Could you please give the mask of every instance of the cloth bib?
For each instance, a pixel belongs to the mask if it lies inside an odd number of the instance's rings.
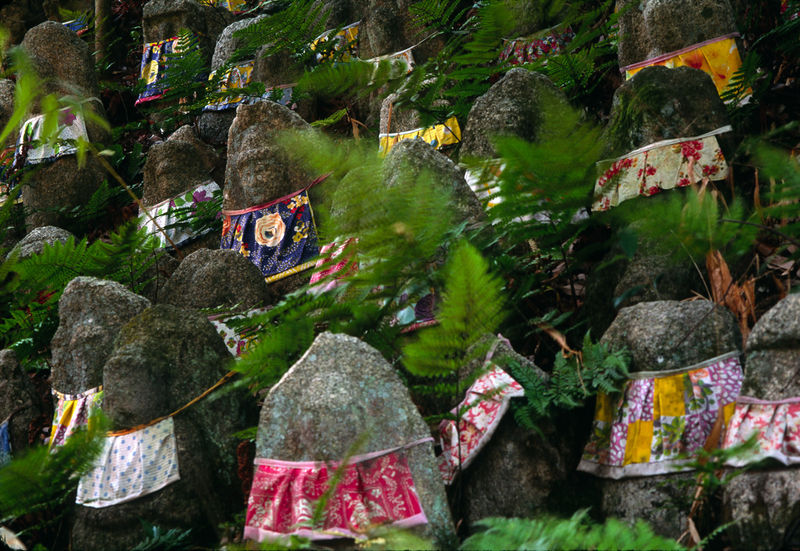
[[[364,538],[366,529],[383,524],[406,527],[428,523],[422,506],[403,450],[433,440],[426,438],[404,446],[352,457],[343,468],[343,473],[327,503],[320,526],[310,526],[316,501],[329,489],[332,477],[340,466],[340,462],[291,461],[257,458],[253,482],[248,503],[244,535],[246,539],[261,541],[295,535],[317,540],[347,537],[359,539]]]
[[[245,88],[251,81],[254,64],[254,60],[249,60],[237,64],[229,68],[219,80],[217,92],[222,93],[231,90]],[[202,109],[205,111],[218,111],[233,108],[248,101],[244,95],[222,97],[209,103]],[[209,75],[209,81],[215,77],[216,70]]]
[[[240,253],[256,265],[270,283],[314,266],[314,260],[319,253],[316,230],[307,189],[298,192],[267,204],[236,211],[223,211],[224,220],[220,248],[233,250]]]
[[[64,394],[54,390],[52,392],[57,399],[50,435],[50,447],[63,445],[70,436],[81,427],[88,427],[92,410],[96,408],[102,408],[103,394],[102,386],[76,394]]]
[[[567,27],[562,33],[555,30],[550,31],[542,37],[536,38],[520,38],[513,40],[504,41],[505,46],[500,55],[500,59],[514,65],[529,63],[550,55],[563,53],[571,40],[574,39],[575,35],[571,28]]]
[[[77,492],[76,503],[89,507],[102,508],[129,501],[154,492],[180,479],[178,467],[178,460],[173,418],[169,417],[159,422],[137,431],[118,436],[106,436],[103,449],[93,468],[80,478]]]
[[[436,149],[440,149],[445,146],[459,143],[461,139],[461,131],[456,117],[451,117],[442,124],[438,124],[431,127],[420,128],[408,131],[393,133],[383,133],[379,134],[379,151],[383,154],[388,153],[394,145],[401,141],[409,139],[419,139],[431,145]]]
[[[491,438],[509,407],[511,398],[524,396],[524,389],[505,371],[490,361],[495,348],[499,341],[495,341],[484,366],[485,373],[476,379],[467,391],[464,400],[450,412],[458,416],[458,420],[446,419],[439,424],[439,437],[443,453],[438,457],[440,472],[446,484],[451,484],[459,470],[468,467]]]
[[[741,386],[743,376],[738,352],[732,352],[683,369],[659,372],[640,372],[631,374],[620,394],[598,393],[592,432],[577,469],[603,477],[616,479],[633,476],[646,476],[672,473],[689,469],[685,465],[708,440],[721,408],[724,422],[731,418]]]
[[[646,60],[622,67],[621,71],[625,73],[625,78],[628,79],[642,69],[649,66],[665,66],[671,68],[686,66],[701,70],[710,75],[719,94],[723,92],[728,85],[731,77],[741,67],[742,63],[735,40],[740,35],[737,33],[731,33]]]
[[[52,161],[60,157],[77,153],[77,141],[81,139],[88,142],[88,135],[83,117],[79,114],[74,114],[69,108],[59,111],[55,138],[53,143],[49,143],[43,135],[45,116],[39,115],[28,119],[21,128],[16,144],[15,158],[14,165],[18,167]]]
[[[735,410],[728,424],[722,448],[728,448],[746,441],[755,433],[757,440],[757,449],[744,457],[730,458],[726,464],[730,466],[739,467],[768,458],[772,458],[786,465],[800,464],[800,398],[772,401],[766,401],[740,395],[736,402]]]
[[[731,126],[726,126],[700,136],[660,141],[634,151],[613,161],[601,161],[597,164],[603,172],[596,182],[592,211],[605,211],[631,198],[652,196],[664,190],[685,187],[705,179],[715,181],[724,180],[728,176],[729,168],[715,136],[730,131]]]
[[[345,62],[357,57],[358,53],[357,41],[359,33],[360,20],[344,27],[333,35],[333,30],[326,31],[312,41],[309,48],[314,51],[324,43],[330,40],[334,41],[333,50],[343,52],[341,61]],[[316,59],[319,63],[333,57],[332,53],[316,53]]]
[[[200,232],[193,231],[188,225],[195,214],[197,205],[202,202],[211,201],[215,195],[220,195],[221,191],[218,185],[212,181],[207,181],[199,186],[173,198],[161,202],[147,210],[156,223],[143,213],[140,217],[139,225],[147,230],[148,234],[158,239],[162,247],[168,247],[172,246],[163,233],[166,233],[177,248],[212,231],[210,228]],[[183,224],[176,228],[175,224]],[[164,231],[159,230],[155,223]]]

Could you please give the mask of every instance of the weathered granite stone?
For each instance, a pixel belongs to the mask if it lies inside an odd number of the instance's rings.
[[[98,85],[94,70],[94,63],[87,44],[59,22],[47,21],[29,30],[26,34],[21,46],[31,59],[31,68],[42,80],[43,92],[60,96],[77,94],[89,98],[98,97]],[[106,176],[105,171],[93,156],[88,156],[85,166],[79,167],[76,156],[68,155],[57,159],[53,162],[40,164],[30,175],[22,191],[22,198],[27,210],[26,225],[29,229],[47,225],[62,225],[67,219],[58,214],[55,209],[77,207],[87,202]],[[85,121],[89,140],[93,142],[105,142],[109,137],[103,128],[87,117]],[[83,108],[104,117],[103,105],[98,101],[88,101]],[[34,111],[38,111],[38,105],[34,105]]]
[[[700,70],[684,67],[673,69],[658,66],[645,68],[621,85],[614,95],[607,135],[611,145],[611,154],[622,154],[664,139],[696,136],[712,131],[729,124],[726,107],[720,98],[710,76]],[[716,136],[725,153],[732,152],[730,138],[723,134]]]
[[[701,0],[697,1],[683,0],[618,0],[617,7],[620,12],[618,56],[621,67],[694,45],[736,31],[734,12],[728,0]]]
[[[622,309],[601,339],[613,349],[627,348],[631,356],[630,371],[663,371],[682,368],[739,349],[741,338],[736,321],[729,310],[705,300],[686,301],[657,301],[638,304]]]
[[[174,272],[164,287],[161,296],[162,303],[189,308],[207,308],[239,305],[244,309],[271,304],[275,296],[257,267],[245,257],[232,250],[219,250],[199,249],[186,257]]]
[[[567,103],[563,94],[545,75],[520,68],[513,68],[484,94],[476,100],[469,114],[467,124],[464,128],[460,154],[464,155],[489,158],[497,157],[497,153],[491,143],[492,137],[502,135],[512,135],[534,142],[538,136],[541,123],[541,110],[545,108],[548,102],[556,102]]]
[[[145,44],[168,39],[178,35],[181,30],[188,29],[197,35],[200,46],[207,62],[211,59],[216,41],[223,29],[233,21],[235,15],[224,9],[216,9],[210,5],[192,0],[150,0],[144,5],[142,23],[143,37]]]
[[[198,131],[203,139],[209,143],[216,144],[226,144],[228,136],[228,132],[236,113],[235,108],[218,111],[206,111],[201,114],[197,122]],[[217,41],[211,63],[211,70],[214,71],[218,69],[229,60],[236,50],[245,46],[244,40],[234,36],[235,32],[248,27],[260,21],[264,16],[237,20],[225,28]]]
[[[65,243],[73,235],[69,232],[60,228],[52,226],[42,226],[34,229],[18,242],[14,249],[7,255],[7,258],[14,254],[18,254],[18,259],[22,260],[41,253],[46,245],[52,245],[57,242]]]
[[[703,289],[701,281],[694,266],[681,257],[676,258],[667,252],[661,252],[660,244],[644,241],[638,247],[632,258],[619,260],[624,252],[618,247],[613,247],[600,264],[601,268],[591,273],[587,280],[585,295],[585,309],[589,318],[592,335],[602,335],[613,321],[619,308],[630,306],[638,303],[662,300],[682,300],[692,296],[692,291]],[[626,297],[615,309],[614,302],[625,295]],[[606,264],[616,258],[612,265]]]
[[[466,182],[461,172],[449,158],[420,140],[404,140],[395,145],[386,156],[384,164],[384,183],[386,187],[409,186],[419,182],[423,176],[430,178],[430,183],[450,193],[457,221],[468,220],[473,227],[485,220],[485,212],[482,204]]]
[[[738,520],[728,531],[735,548],[764,549],[793,548],[798,536],[797,527],[800,519],[800,470],[796,467],[784,467],[775,461],[768,468],[748,472],[733,479],[723,490],[723,521]],[[797,319],[800,308],[800,295],[788,295],[762,316],[754,326],[747,340],[746,373],[742,388],[741,395],[764,400],[781,400],[800,396],[800,326]]]
[[[274,102],[266,101],[250,105],[242,105],[237,108],[237,115],[229,131],[228,144],[228,160],[226,168],[226,184],[224,192],[223,210],[238,210],[266,203],[301,189],[310,183],[316,176],[309,172],[301,163],[292,160],[276,140],[279,132],[285,130],[304,130],[311,131],[311,127],[294,112]]]
[[[729,482],[723,490],[723,522],[737,521],[726,532],[733,544],[733,548],[754,550],[793,549],[793,545],[786,546],[782,544],[788,539],[797,540],[797,523],[800,518],[800,501],[797,497],[800,493],[800,469],[794,467],[777,470],[752,471],[741,474]]]
[[[220,111],[207,111],[202,113],[198,118],[197,127],[198,125],[198,131],[204,140],[211,144],[218,145],[227,143],[228,133],[231,126],[236,115],[235,109],[227,109]]]
[[[200,140],[192,127],[187,125],[180,128],[167,140],[153,145],[149,150],[143,172],[143,191],[142,202],[147,206],[152,206],[182,193],[212,179],[216,180],[214,172],[218,164],[218,157],[213,148]]]
[[[779,302],[763,315],[753,327],[747,341],[747,349],[748,353],[759,350],[765,350],[789,348],[796,348],[800,343],[800,295],[790,294]]]
[[[15,83],[9,79],[0,79],[0,128],[4,128],[9,121],[14,108]],[[9,146],[13,145],[16,138],[13,132],[7,140]]]
[[[140,290],[140,294],[149,300],[153,303],[161,302],[164,295],[164,289],[167,282],[181,262],[162,249],[161,251],[153,251],[155,258],[153,265],[148,268],[143,276],[145,280],[149,280],[147,284]]]
[[[417,62],[423,62],[440,50],[445,42],[443,37],[435,36],[424,41],[420,39],[425,37],[425,30],[416,23],[416,19],[409,9],[413,2],[406,0],[352,0],[353,19],[349,23],[361,20],[358,40],[359,56],[365,60],[376,56],[394,53],[416,44],[413,54]]]
[[[52,387],[62,393],[76,394],[98,386],[103,382],[103,366],[110,354],[115,340],[122,326],[149,306],[150,301],[129,291],[119,283],[90,277],[77,277],[68,284],[59,301],[59,326],[51,342],[52,362]]]
[[[241,509],[242,497],[236,475],[236,439],[231,435],[254,421],[248,414],[252,407],[242,392],[223,392],[200,401],[174,417],[180,479],[153,493],[125,503],[103,508],[76,507],[71,547],[88,551],[130,549],[143,539],[140,521],[144,520],[165,529],[190,529],[192,545],[214,546],[220,540],[216,530],[220,523],[229,520],[234,512]],[[103,409],[115,428],[132,427],[175,411],[216,383],[225,374],[230,357],[224,343],[206,317],[200,313],[167,305],[157,305],[142,312],[123,327],[103,369],[104,398]]]
[[[46,21],[28,30],[22,42],[21,46],[30,57],[32,68],[43,80],[42,84],[44,92],[58,95],[77,94],[84,97],[95,97],[99,94],[98,83],[94,70],[94,63],[87,43],[59,22]]]
[[[35,435],[29,434],[34,422],[42,414],[40,401],[37,397],[35,389],[28,376],[23,372],[18,363],[15,352],[10,349],[0,350],[0,422],[9,419],[9,435],[13,454],[23,451],[30,446]]]
[[[509,409],[492,437],[473,462],[461,474],[461,480],[456,482],[451,493],[453,511],[463,519],[469,531],[474,531],[476,521],[490,516],[527,517],[537,514],[552,514],[564,500],[562,494],[575,477],[574,470],[577,464],[585,435],[580,424],[574,422],[574,412],[570,412],[569,423],[564,423],[564,419],[542,419],[537,425],[539,432],[523,428],[514,420],[513,410]],[[506,342],[498,341],[491,362],[512,374],[510,363],[515,364],[546,381],[550,378],[529,359],[515,352]],[[575,492],[573,506],[582,499],[580,506],[596,505],[585,500],[591,493]],[[484,358],[479,358],[471,363],[464,372],[471,373],[483,364]]]
[[[17,1],[5,3],[0,9],[0,19],[3,23],[4,28],[9,34],[8,40],[10,45],[18,44],[22,41],[27,30],[47,19],[42,8],[42,2],[34,0],[19,0]]]
[[[326,332],[319,335],[308,350],[270,391],[261,410],[255,456],[288,461],[335,461],[346,457],[355,443],[364,440],[356,454],[388,449],[429,437],[430,433],[397,374],[378,351],[354,337]],[[425,529],[425,534],[446,537],[454,533],[441,476],[437,469],[430,442],[410,447],[406,453],[420,500],[429,522]]]
[[[216,70],[229,60],[234,53],[239,49],[247,45],[245,40],[234,36],[236,32],[248,27],[262,20],[266,16],[260,15],[258,16],[241,19],[232,23],[225,28],[220,35],[216,43],[214,52],[211,63],[211,71]]]
[[[697,300],[689,302],[665,301],[648,302],[621,309],[617,317],[600,340],[614,350],[624,346],[631,352],[630,371],[662,371],[686,367],[737,349],[741,339],[735,319],[729,311],[708,301]],[[656,532],[666,537],[677,538],[686,527],[686,518],[693,495],[695,473],[686,472],[676,474],[601,481],[602,501],[601,510],[605,515],[617,517],[631,523],[640,518],[646,518]]]

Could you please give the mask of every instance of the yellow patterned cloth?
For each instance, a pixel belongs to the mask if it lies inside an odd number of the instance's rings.
[[[457,144],[461,139],[461,131],[456,117],[451,117],[444,122],[430,127],[420,128],[408,131],[393,133],[383,133],[379,134],[379,151],[383,154],[388,153],[394,145],[401,141],[409,139],[419,139],[431,145],[437,150],[447,145]]]
[[[578,469],[598,476],[617,479],[632,476],[646,476],[671,473],[689,469],[686,465],[709,438],[721,409],[723,421],[727,422],[733,414],[743,377],[738,352],[731,352],[686,368],[660,372],[640,372],[631,374],[620,393],[612,394],[598,393],[592,432]]]
[[[214,7],[219,7],[224,8],[235,14],[239,14],[247,10],[246,0],[201,0],[201,3]]]
[[[686,66],[702,70],[711,76],[719,94],[728,86],[731,77],[741,67],[742,61],[735,40],[739,36],[737,32],[708,40],[698,44],[620,68],[625,74],[627,80],[643,68],[651,66],[665,66],[671,68]]]
[[[605,211],[629,199],[640,196],[647,197],[669,189],[685,187],[700,181],[713,180],[724,180],[728,176],[729,168],[715,136],[730,131],[731,126],[725,126],[703,135],[692,137],[664,140],[633,151],[622,157],[613,160],[599,161],[598,166],[600,175],[595,185],[593,211]]]
[[[80,428],[89,426],[92,419],[91,410],[102,407],[103,393],[102,386],[76,394],[64,394],[54,390],[52,392],[57,399],[50,435],[50,447],[63,445],[74,432]]]
[[[311,42],[310,49],[314,51],[325,42],[329,40],[334,40],[333,48],[334,50],[343,52],[341,61],[349,61],[357,56],[357,43],[359,31],[360,20],[343,28],[334,34],[331,30],[325,32]],[[327,53],[317,53],[316,58],[319,62],[333,58],[331,51]]]
[[[255,60],[249,60],[237,64],[229,68],[220,78],[218,82],[218,88],[215,92],[224,93],[233,90],[244,88],[250,83]],[[212,110],[222,110],[236,107],[241,103],[245,102],[248,98],[241,95],[235,96],[221,97],[208,103],[203,109],[207,111]],[[213,71],[209,76],[209,81],[214,78],[216,71]]]

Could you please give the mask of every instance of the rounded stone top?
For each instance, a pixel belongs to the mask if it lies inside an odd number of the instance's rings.
[[[535,141],[539,133],[541,122],[542,99],[549,99],[566,103],[566,99],[561,91],[544,75],[521,68],[512,68],[484,94],[477,99],[471,108],[463,134],[460,154],[493,159],[497,154],[491,142],[492,137],[498,135],[508,135],[517,136],[529,141]]]
[[[600,340],[615,350],[625,346],[631,354],[630,372],[681,369],[741,348],[741,338],[737,323],[730,311],[709,301],[697,300],[684,302],[674,301],[663,301],[643,302],[620,310],[616,318]]]
[[[46,245],[51,245],[57,242],[65,243],[73,235],[66,230],[53,226],[41,226],[34,229],[19,241],[13,250],[8,254],[7,258],[16,252],[19,254],[19,261],[41,253]]]
[[[729,124],[727,109],[722,101],[710,76],[701,70],[683,66],[673,69],[661,66],[645,67],[615,90],[607,133],[613,153],[621,155],[638,148],[666,139],[697,136],[717,129]]]
[[[352,336],[326,332],[319,334],[306,352],[270,391],[262,407],[257,442],[257,456],[295,461],[306,460],[338,460],[346,456],[350,445],[366,435],[368,451],[375,451],[409,443],[428,436],[429,432],[399,376],[375,348]]]
[[[183,259],[164,287],[161,302],[187,308],[212,308],[222,306],[232,307],[238,305],[243,309],[248,309],[256,306],[272,304],[274,297],[273,292],[265,282],[260,270],[250,261],[233,250],[223,250],[199,249]]]
[[[746,344],[747,353],[759,350],[782,348],[800,348],[800,294],[792,294],[781,300],[763,315],[753,327]]]
[[[21,44],[22,49],[30,56],[33,67],[39,76],[45,79],[45,91],[49,93],[75,94],[75,86],[82,95],[91,97],[99,95],[93,60],[87,44],[72,31],[59,22],[46,21],[28,30]]]

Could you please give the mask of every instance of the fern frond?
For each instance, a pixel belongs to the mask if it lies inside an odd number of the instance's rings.
[[[465,365],[471,358],[466,358],[466,351],[487,333],[493,333],[502,318],[501,283],[488,272],[488,264],[471,245],[463,241],[453,250],[445,272],[445,291],[442,305],[438,316],[439,324],[421,333],[419,340],[404,347],[404,364],[407,370],[414,375],[431,377],[446,375]]]

